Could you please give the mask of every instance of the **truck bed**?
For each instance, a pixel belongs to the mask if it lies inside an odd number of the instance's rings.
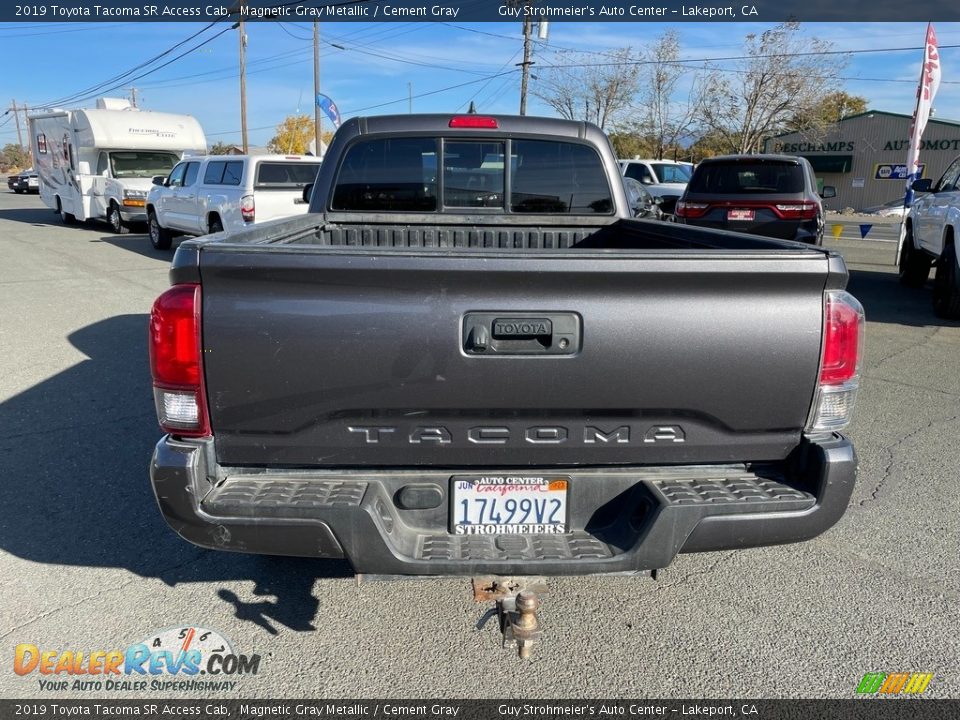
[[[555,250],[687,250],[696,249],[732,252],[741,251],[771,253],[780,251],[795,255],[811,248],[802,244],[737,233],[705,230],[656,221],[619,219],[607,224],[570,226],[554,223],[539,225],[503,222],[494,225],[482,217],[473,222],[425,224],[421,221],[385,218],[383,222],[340,222],[319,220],[314,214],[303,217],[265,223],[229,239],[218,241],[218,247],[240,250],[258,245],[400,249]],[[823,257],[823,252],[813,249],[814,254]]]
[[[679,464],[782,460],[798,445],[817,381],[824,285],[842,286],[846,272],[824,251],[787,242],[638,221],[620,221],[599,227],[366,224],[336,224],[307,217],[253,229],[238,239],[193,242],[183,245],[173,270],[178,283],[202,275],[206,381],[218,463],[239,467],[532,467]],[[466,344],[471,318],[551,316],[579,324],[576,352],[491,355],[472,354]]]

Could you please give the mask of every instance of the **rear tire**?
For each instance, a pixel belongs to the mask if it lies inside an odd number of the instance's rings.
[[[928,256],[913,245],[912,228],[908,226],[899,259],[899,281],[903,286],[918,288],[924,285],[929,275],[931,262]]]
[[[77,222],[76,218],[73,214],[65,212],[63,209],[61,201],[59,197],[57,197],[56,202],[57,207],[57,211],[59,214],[62,222],[66,225],[73,225]]]
[[[955,246],[951,244],[944,250],[938,263],[934,281],[933,296],[933,306],[935,314],[939,317],[947,319],[960,319],[960,278],[957,271],[957,258]]]
[[[148,215],[148,232],[152,246],[156,249],[161,250],[165,250],[170,248],[172,241],[172,236],[169,230],[165,229],[160,226],[155,212],[150,211]]]

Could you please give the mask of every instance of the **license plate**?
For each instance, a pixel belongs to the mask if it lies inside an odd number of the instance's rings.
[[[451,532],[458,535],[557,534],[568,532],[567,517],[569,476],[547,476],[484,475],[480,476],[454,476],[451,481],[451,497],[450,520]]]
[[[730,209],[727,214],[727,219],[731,221],[751,221],[755,219],[755,211],[751,209]]]

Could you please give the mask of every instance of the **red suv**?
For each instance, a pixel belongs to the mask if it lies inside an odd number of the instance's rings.
[[[683,195],[676,204],[675,221],[686,224],[760,235],[821,245],[824,227],[824,211],[821,198],[836,197],[835,187],[825,186],[819,194],[812,166],[804,157],[762,154],[721,156],[704,160],[696,168]]]

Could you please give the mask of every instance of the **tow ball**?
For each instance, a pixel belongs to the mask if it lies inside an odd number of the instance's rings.
[[[541,577],[528,577],[508,578],[490,576],[473,578],[474,599],[478,602],[496,601],[495,607],[486,612],[477,623],[477,629],[481,631],[491,617],[497,616],[502,637],[502,645],[505,649],[510,645],[516,645],[520,658],[527,659],[531,657],[533,645],[540,641],[542,633],[537,614],[540,604],[539,595],[546,591],[546,580]]]

